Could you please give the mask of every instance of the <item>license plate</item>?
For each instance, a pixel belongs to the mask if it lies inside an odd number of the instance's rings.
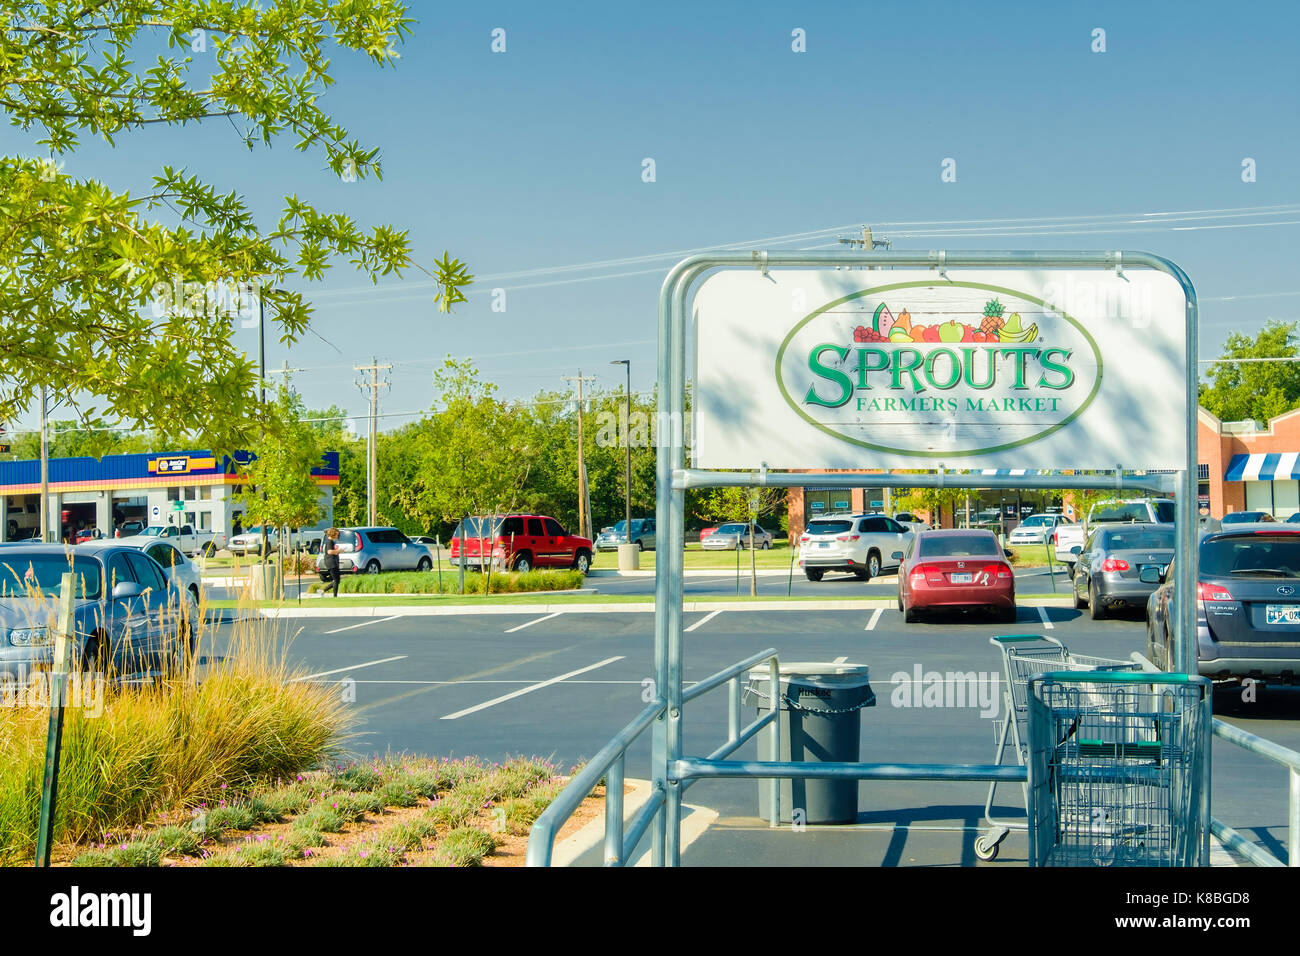
[[[818,547],[823,549],[830,547],[830,542],[818,542]]]
[[[1266,624],[1293,625],[1300,625],[1300,605],[1266,605]]]
[[[952,573],[950,577],[951,582],[955,584],[968,584],[972,582],[973,578],[973,573]]]

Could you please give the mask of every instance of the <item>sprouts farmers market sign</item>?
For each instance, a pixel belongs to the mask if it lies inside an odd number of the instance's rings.
[[[1114,468],[1186,468],[1185,300],[1180,285],[1166,274],[1141,269],[1120,275],[1102,270],[950,270],[946,278],[933,271],[855,269],[787,272],[728,271],[711,276],[696,295],[695,466],[708,468],[926,468]]]

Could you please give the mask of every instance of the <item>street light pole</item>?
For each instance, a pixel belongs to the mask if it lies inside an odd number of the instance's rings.
[[[627,373],[626,398],[626,418],[623,426],[625,449],[625,529],[628,543],[632,543],[630,498],[631,486],[631,459],[630,436],[631,400],[630,383],[630,360],[619,360],[609,363],[613,365],[624,365]]]

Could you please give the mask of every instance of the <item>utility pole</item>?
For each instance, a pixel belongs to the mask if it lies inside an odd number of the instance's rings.
[[[609,363],[613,365],[621,364],[625,366],[627,375],[626,396],[626,418],[623,424],[623,437],[626,451],[625,458],[625,527],[627,544],[632,542],[630,497],[631,487],[631,458],[630,435],[631,402],[630,379],[630,360],[618,360]]]
[[[585,453],[583,419],[584,408],[583,385],[585,381],[595,381],[595,376],[583,376],[579,368],[577,376],[564,376],[564,381],[577,381],[578,449],[578,473],[579,495],[578,509],[579,523],[579,536],[590,538],[594,536],[590,533],[591,519],[589,494],[585,466]]]
[[[258,297],[259,369],[259,401],[264,408],[266,400],[265,329],[264,306],[264,298],[259,288]],[[259,523],[261,530],[259,556],[260,560],[265,560],[268,553],[268,537],[264,513]],[[261,490],[261,497],[264,504],[267,499],[264,486]]]
[[[42,542],[47,543],[51,540],[49,534],[49,499],[47,419],[48,415],[48,392],[46,387],[42,385],[41,392],[40,461],[40,533]]]
[[[368,389],[370,393],[370,420],[368,432],[367,489],[367,520],[370,527],[377,524],[376,510],[377,443],[376,436],[378,409],[378,396],[380,388],[388,388],[388,382],[379,382],[378,373],[392,368],[392,364],[380,365],[376,358],[372,358],[372,364],[368,366],[354,366],[354,370],[370,373],[370,380],[358,383],[358,387],[364,391]]]

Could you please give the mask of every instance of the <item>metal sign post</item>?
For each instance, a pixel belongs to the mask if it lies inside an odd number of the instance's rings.
[[[74,626],[73,610],[76,574],[69,572],[62,575],[54,653],[50,676],[50,706],[35,864],[39,867],[48,867],[50,862],[57,793],[57,785],[64,715],[64,691]]]

